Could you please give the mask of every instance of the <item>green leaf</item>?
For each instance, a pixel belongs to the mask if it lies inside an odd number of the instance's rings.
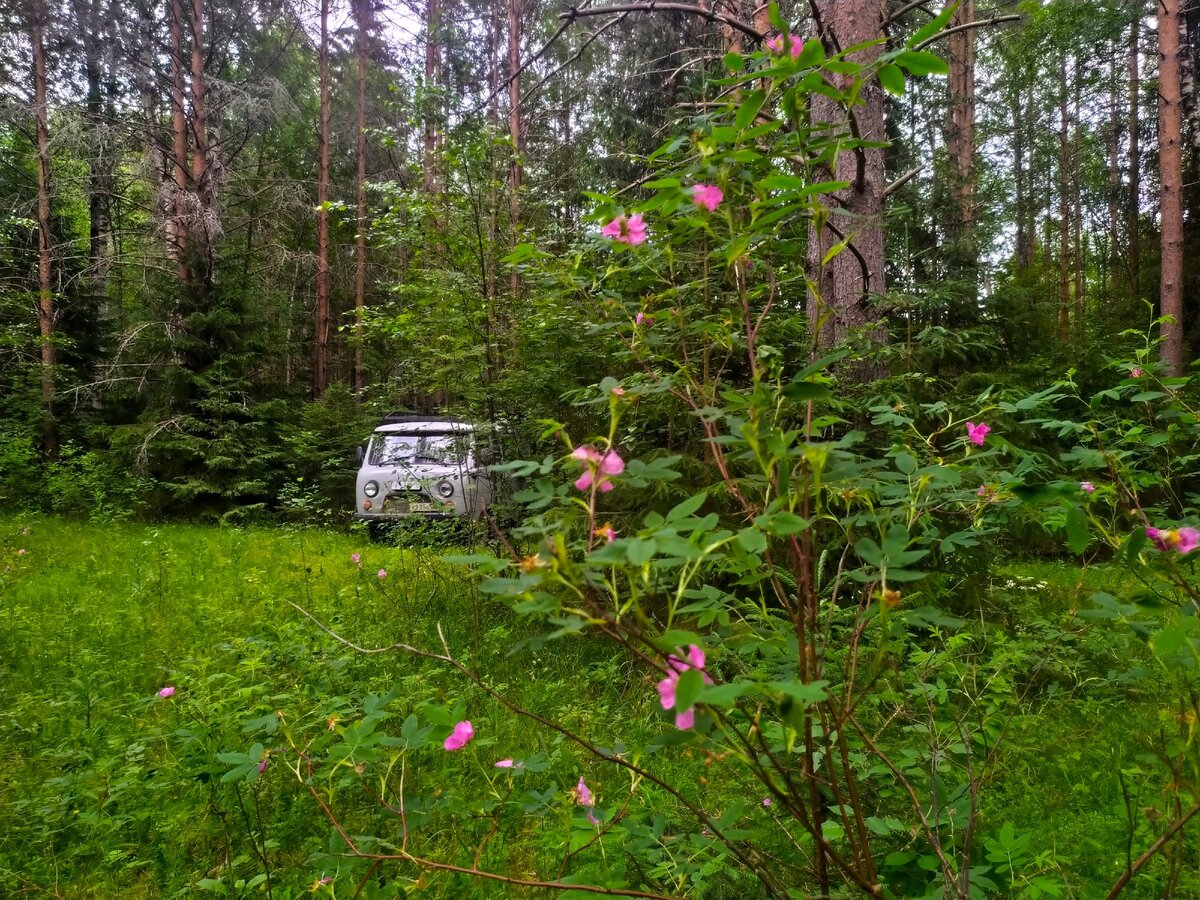
[[[768,543],[765,535],[759,529],[752,527],[748,527],[738,532],[737,539],[738,544],[747,552],[753,554],[762,554],[767,548]]]
[[[752,682],[744,681],[737,681],[718,685],[705,685],[697,698],[696,702],[724,708],[730,708],[734,706],[738,698],[754,686]]]
[[[946,74],[950,71],[947,63],[938,56],[924,51],[907,50],[896,56],[896,62],[914,75],[918,76],[934,74]]]
[[[826,386],[818,383],[805,381],[793,381],[783,387],[782,393],[788,399],[795,402],[813,402],[825,400],[831,398],[831,392]]]
[[[728,52],[723,58],[724,64],[729,71],[734,72],[738,72],[742,70],[745,64],[745,59],[741,54],[734,52]]]
[[[701,492],[681,502],[671,509],[667,514],[666,521],[674,523],[686,518],[698,511],[707,499],[707,492]]]
[[[744,131],[754,122],[765,99],[765,90],[758,89],[748,93],[739,107],[735,118],[734,127],[739,131]]]
[[[897,66],[890,64],[886,64],[880,68],[878,74],[881,86],[890,93],[896,96],[900,96],[904,94],[906,89],[905,79],[902,71]]]
[[[906,43],[906,47],[911,48],[927,40],[937,34],[949,21],[959,3],[955,2],[947,5],[936,17],[913,34]]]
[[[807,683],[796,681],[781,681],[771,682],[768,686],[806,707],[826,699],[827,695],[826,688],[829,682],[822,680],[818,680]]]
[[[1085,512],[1078,506],[1070,505],[1067,510],[1065,525],[1068,546],[1076,554],[1083,554],[1091,542],[1091,537],[1088,518]]]
[[[680,674],[675,687],[675,703],[674,708],[676,712],[682,712],[694,706],[697,699],[705,686],[701,671],[693,668],[687,670]]]

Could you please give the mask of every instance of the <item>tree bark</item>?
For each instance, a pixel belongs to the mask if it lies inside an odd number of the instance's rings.
[[[1159,102],[1158,127],[1161,181],[1161,262],[1160,315],[1172,317],[1174,321],[1163,324],[1161,355],[1168,372],[1173,375],[1183,374],[1182,299],[1183,258],[1182,151],[1182,130],[1180,70],[1180,0],[1157,0],[1157,25],[1159,48]]]
[[[424,75],[425,106],[423,142],[423,190],[429,197],[440,196],[440,168],[438,156],[440,141],[439,123],[440,117],[440,103],[439,92],[441,87],[440,70],[440,19],[441,15],[440,0],[427,0],[426,11],[426,35]]]
[[[1108,192],[1108,244],[1107,261],[1108,297],[1116,297],[1119,278],[1120,202],[1120,112],[1119,71],[1117,45],[1115,41],[1110,46],[1111,59],[1109,75],[1109,120],[1107,132]]]
[[[352,389],[360,400],[366,384],[363,357],[365,300],[366,290],[366,233],[367,227],[366,194],[367,149],[366,130],[366,77],[371,8],[369,0],[353,0],[356,20],[357,93],[356,176],[355,319],[355,340],[352,379]]]
[[[42,420],[43,450],[48,457],[55,458],[59,451],[59,439],[54,404],[57,359],[55,343],[56,311],[52,287],[52,245],[50,187],[51,166],[49,142],[47,74],[44,33],[47,15],[42,0],[34,0],[32,7],[31,38],[33,57],[34,105],[36,135],[36,173],[38,229],[38,318],[40,338]]]
[[[214,206],[216,188],[214,172],[212,166],[207,103],[207,78],[205,68],[204,21],[204,0],[192,0],[190,8],[191,41],[192,173],[191,189],[195,196],[196,212],[190,234],[199,238],[192,252],[193,282],[198,292],[203,293],[212,279],[212,246],[220,230]]]
[[[520,194],[522,179],[522,123],[520,107],[520,78],[516,75],[520,66],[521,20],[522,8],[521,0],[508,0],[508,45],[509,87],[509,129],[512,156],[509,175],[511,239],[511,244],[514,248],[520,240],[521,215]],[[514,268],[510,276],[511,302],[514,310],[519,302],[520,288],[520,276]]]
[[[825,207],[810,226],[806,263],[811,285],[808,313],[816,347],[827,347],[844,339],[852,331],[874,321],[868,295],[884,290],[884,237],[881,224],[885,183],[884,153],[879,148],[861,148],[838,153],[831,174],[834,179],[849,182],[849,187],[825,198]],[[814,0],[812,5],[818,17],[819,37],[831,54],[852,45],[880,39],[887,10],[884,0]],[[842,133],[852,126],[863,141],[885,140],[883,89],[873,80],[862,84],[859,105],[849,112],[842,103],[820,94],[811,95],[811,119],[817,132]],[[847,248],[822,265],[823,258],[844,239],[838,232],[849,238],[855,250]],[[868,64],[882,51],[878,45],[855,54],[855,61]],[[835,205],[849,214],[831,222],[826,212]],[[873,330],[875,340],[886,340],[882,329]],[[856,373],[866,379],[877,373],[873,369]]]
[[[330,322],[329,214],[328,208],[329,180],[330,99],[329,46],[328,32],[329,0],[322,0],[320,11],[320,87],[318,136],[319,158],[317,210],[318,223],[316,291],[312,396],[320,398],[329,384],[328,353]]]
[[[1135,297],[1140,294],[1140,194],[1141,190],[1140,175],[1141,164],[1140,143],[1140,75],[1139,71],[1140,35],[1142,8],[1139,0],[1130,30],[1129,43],[1129,102],[1128,121],[1129,143],[1129,193],[1128,226],[1129,267],[1131,288]]]
[[[950,71],[948,82],[949,101],[947,139],[947,152],[950,168],[949,190],[952,208],[950,231],[951,278],[974,280],[978,254],[975,233],[975,174],[974,170],[976,113],[975,102],[975,29],[967,29],[951,35],[947,40]],[[975,0],[963,0],[951,18],[950,27],[975,21]]]
[[[173,214],[167,221],[167,247],[169,255],[176,259],[179,279],[185,284],[191,281],[191,269],[188,263],[189,246],[188,181],[188,141],[184,94],[182,29],[183,14],[180,0],[171,0],[170,43],[171,71],[172,147],[171,169],[173,185],[171,206]]]
[[[1060,66],[1060,118],[1058,183],[1059,217],[1058,300],[1058,338],[1065,344],[1070,339],[1070,323],[1071,303],[1070,280],[1070,146],[1067,66],[1065,57]]]

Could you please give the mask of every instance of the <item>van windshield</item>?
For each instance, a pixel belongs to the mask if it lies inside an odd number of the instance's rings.
[[[399,434],[376,435],[371,447],[369,461],[372,466],[407,464],[463,465],[467,447],[463,438],[450,434],[405,435]]]

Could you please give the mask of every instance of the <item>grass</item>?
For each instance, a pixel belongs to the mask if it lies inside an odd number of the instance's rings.
[[[577,637],[514,654],[509,649],[530,632],[524,623],[477,595],[471,582],[428,550],[377,547],[356,536],[329,531],[95,524],[32,517],[0,521],[0,893],[71,897],[302,896],[400,896],[419,879],[416,870],[392,863],[368,876],[368,862],[349,859],[309,785],[365,847],[384,849],[398,841],[404,823],[388,808],[404,797],[415,850],[469,864],[499,805],[519,801],[525,812],[506,817],[480,857],[483,867],[519,875],[611,877],[709,896],[754,896],[754,887],[723,874],[715,851],[691,837],[677,807],[501,706],[443,665],[393,653],[357,654],[324,634],[291,603],[365,647],[401,641],[434,648],[438,622],[456,653],[475,662],[495,689],[606,746],[642,747],[655,735],[668,734],[648,674],[598,640]],[[1154,839],[1157,815],[1169,814],[1162,771],[1149,751],[1172,724],[1167,696],[1136,636],[1118,626],[1075,617],[1092,589],[1125,590],[1113,572],[1022,562],[997,572],[976,623],[940,647],[948,701],[1003,723],[1004,740],[981,796],[979,865],[1011,896],[1100,896],[1123,867],[1131,817],[1134,853]],[[726,778],[704,753],[687,748],[654,756],[654,769],[714,811],[744,800],[743,828],[769,852],[791,852],[778,827],[757,806],[757,788]],[[644,844],[590,846],[563,856],[593,836],[569,790],[582,773],[609,811],[627,806],[628,822],[646,830]],[[903,855],[920,849],[903,829],[888,838],[896,853],[892,883],[919,897],[930,879]],[[444,873],[420,881],[432,896],[498,896],[498,886]],[[428,732],[465,716],[474,723],[478,739],[458,754],[446,754]],[[1172,858],[1163,857],[1125,895],[1155,897],[1167,877]],[[1193,838],[1171,848],[1175,861],[1187,860],[1179,890],[1196,889]],[[383,749],[414,740],[397,770],[380,770]],[[526,772],[498,774],[492,763],[503,756],[530,760]],[[888,738],[896,749],[927,740],[913,729],[893,729]],[[225,780],[244,757],[247,777]],[[169,700],[156,695],[165,684],[178,688]],[[509,888],[505,896],[546,896]],[[320,761],[311,778],[305,760]]]

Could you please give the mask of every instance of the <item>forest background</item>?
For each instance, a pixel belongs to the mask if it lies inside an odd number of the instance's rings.
[[[568,10],[532,3],[314,7],[285,3],[221,6],[215,2],[127,5],[94,2],[12,4],[5,13],[0,248],[0,416],[4,420],[0,483],[6,503],[73,511],[246,518],[299,504],[347,515],[350,455],[376,413],[397,408],[457,410],[501,426],[506,459],[529,455],[541,418],[578,422],[578,400],[621,347],[593,325],[596,311],[531,253],[549,253],[569,272],[574,247],[597,237],[600,193],[634,204],[655,172],[653,151],[733,89],[720,82],[726,54],[763,49],[752,34],[769,32],[765,8],[724,11],[749,25],[745,32],[690,9]],[[1178,90],[1163,120],[1172,163],[1160,178],[1158,46],[1154,11],[1146,3],[1074,2],[961,4],[952,23],[986,22],[938,42],[950,75],[919,74],[899,96],[866,84],[862,114],[887,150],[874,152],[863,196],[839,201],[870,223],[851,244],[870,272],[835,261],[823,275],[826,303],[841,310],[825,327],[828,341],[870,321],[887,348],[877,375],[912,368],[969,388],[991,377],[1039,382],[1068,368],[1091,372],[1121,331],[1149,323],[1162,295],[1178,326],[1164,332],[1173,370],[1182,366],[1197,328],[1195,230],[1183,213],[1197,205],[1199,11],[1178,14]],[[930,4],[833,3],[827,27],[849,39],[902,39],[931,19]],[[803,347],[807,301],[804,236],[771,259]],[[792,14],[802,34],[815,21],[801,3]],[[669,410],[639,426],[672,431]]]
[[[22,0],[0,14],[0,889],[65,896],[397,896],[427,887],[452,896],[958,897],[1165,896],[1200,890],[1193,820],[1200,812],[1200,537],[1197,208],[1200,203],[1200,5],[1179,0],[729,2],[335,4]],[[402,546],[371,547],[350,520],[355,449],[383,413],[399,409],[454,412],[478,422],[500,460],[494,527],[403,534]]]

